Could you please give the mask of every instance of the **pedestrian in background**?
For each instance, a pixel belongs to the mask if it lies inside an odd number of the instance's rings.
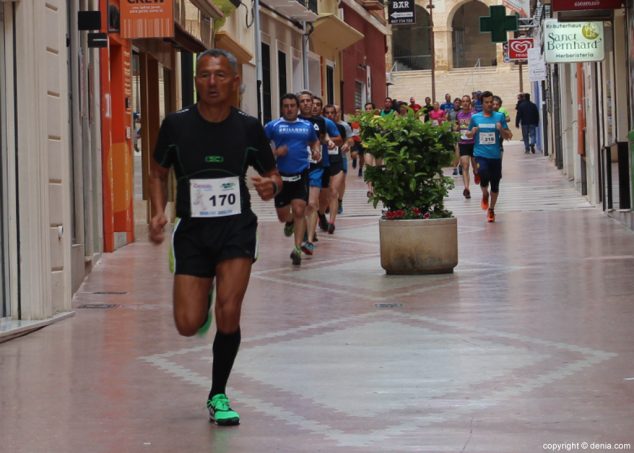
[[[523,140],[525,149],[525,154],[531,153],[535,153],[536,136],[537,128],[539,124],[539,111],[536,105],[530,99],[530,93],[524,93],[522,101],[518,105],[517,110],[517,114],[515,122],[516,127],[521,127]]]

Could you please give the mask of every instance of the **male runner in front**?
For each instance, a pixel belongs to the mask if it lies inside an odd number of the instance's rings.
[[[263,200],[271,200],[282,187],[270,145],[258,120],[232,107],[232,100],[240,85],[236,58],[228,51],[211,49],[199,54],[196,65],[195,84],[198,95],[197,103],[178,112],[168,114],[161,125],[150,172],[150,194],[153,215],[149,225],[149,238],[159,245],[165,236],[168,170],[173,166],[177,181],[176,213],[179,218],[173,232],[174,283],[173,292],[174,318],[178,333],[191,337],[211,318],[209,296],[214,279],[216,283],[216,298],[215,313],[217,330],[213,345],[212,383],[207,402],[210,420],[220,425],[237,425],[241,421],[238,413],[233,410],[226,395],[226,385],[241,341],[240,318],[242,302],[248,285],[252,264],[257,256],[257,218],[250,208],[250,197],[245,180],[247,167],[252,165],[260,175],[252,178],[255,189]]]

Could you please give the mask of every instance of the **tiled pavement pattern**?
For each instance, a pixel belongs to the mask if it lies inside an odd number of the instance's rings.
[[[179,337],[171,320],[170,279],[165,264],[165,249],[141,241],[104,257],[75,297],[76,316],[0,346],[0,452],[475,452],[534,453],[544,451],[544,443],[590,442],[634,443],[634,234],[588,205],[543,156],[524,156],[519,145],[507,146],[497,223],[487,225],[477,197],[464,201],[459,180],[447,203],[459,219],[460,263],[453,274],[429,276],[386,276],[379,266],[377,212],[365,205],[363,184],[353,175],[335,235],[321,235],[315,255],[294,269],[289,262],[290,242],[272,217],[273,206],[255,203],[261,218],[261,257],[254,269],[243,312],[243,341],[230,383],[229,394],[243,420],[237,428],[220,428],[207,424],[203,408],[209,384],[212,333],[204,339]]]

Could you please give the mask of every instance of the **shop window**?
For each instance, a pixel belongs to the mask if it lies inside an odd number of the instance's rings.
[[[331,66],[326,66],[326,86],[327,102],[333,104],[335,103],[334,96],[334,68]]]
[[[286,55],[284,52],[278,51],[278,72],[279,94],[280,97],[287,93],[287,80],[286,59]]]
[[[262,87],[263,109],[262,107],[263,115],[263,120],[264,124],[272,120],[271,95],[271,77],[270,46],[263,42],[261,47],[262,59],[262,68],[263,74]]]
[[[363,83],[359,81],[355,81],[354,102],[354,108],[355,110],[360,109],[358,110],[363,110],[364,99],[365,87]]]

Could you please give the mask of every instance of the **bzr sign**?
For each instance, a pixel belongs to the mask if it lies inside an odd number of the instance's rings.
[[[390,25],[409,24],[415,24],[415,0],[388,0],[388,20]]]

